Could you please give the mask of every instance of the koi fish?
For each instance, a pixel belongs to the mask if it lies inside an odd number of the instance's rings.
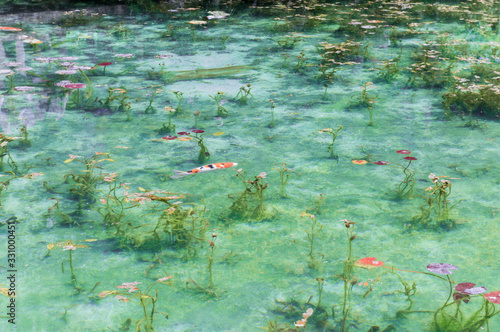
[[[229,162],[224,162],[222,163],[218,163],[210,164],[199,167],[193,169],[188,171],[184,171],[174,170],[173,171],[175,174],[170,178],[175,179],[180,178],[185,176],[203,172],[205,172],[218,169],[223,169],[230,168],[230,167],[238,165],[237,163]]]

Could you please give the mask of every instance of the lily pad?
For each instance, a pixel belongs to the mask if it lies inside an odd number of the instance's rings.
[[[484,294],[486,300],[487,300],[492,303],[499,304],[500,304],[500,291],[493,291],[495,292],[490,292],[486,294]]]
[[[430,272],[438,274],[447,275],[452,274],[454,270],[455,272],[459,268],[451,264],[443,263],[432,263],[427,266],[427,268]]]

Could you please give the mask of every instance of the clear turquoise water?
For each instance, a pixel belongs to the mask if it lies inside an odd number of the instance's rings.
[[[172,287],[157,283],[157,310],[170,315],[155,314],[154,327],[159,331],[257,331],[276,319],[292,327],[306,308],[318,304],[317,277],[325,278],[322,306],[336,315],[328,319],[326,328],[308,324],[308,330],[339,330],[344,290],[340,277],[347,254],[347,241],[343,218],[354,221],[353,259],[372,256],[396,268],[424,272],[428,263],[450,263],[460,268],[451,276],[454,282],[473,282],[491,291],[498,290],[498,143],[500,128],[498,121],[478,118],[478,127],[464,127],[468,119],[456,115],[447,120],[441,107],[443,89],[408,88],[406,73],[390,84],[377,79],[376,66],[400,53],[381,32],[361,38],[364,44],[369,44],[369,56],[340,70],[324,97],[324,85],[315,77],[320,59],[317,50],[318,42],[341,43],[347,37],[333,34],[338,24],[329,21],[309,30],[298,24],[284,32],[273,30],[275,16],[260,15],[258,10],[232,11],[228,18],[191,31],[188,21],[206,16],[206,9],[180,15],[115,14],[116,8],[107,8],[109,14],[99,22],[66,28],[50,23],[55,19],[23,17],[24,32],[1,32],[0,63],[16,61],[33,68],[28,74],[16,73],[14,86],[35,86],[32,92],[9,91],[9,80],[2,74],[0,124],[5,135],[18,137],[21,126],[26,124],[32,146],[20,147],[19,140],[9,143],[9,151],[19,167],[19,175],[42,172],[36,179],[15,178],[1,195],[1,219],[17,216],[17,329],[24,331],[117,331],[129,316],[134,329],[143,314],[137,297],[123,304],[112,296],[100,299],[97,294],[127,282],[142,282],[141,291],[162,276],[172,276]],[[206,205],[207,239],[196,245],[197,257],[184,261],[185,250],[165,243],[148,248],[121,247],[113,229],[104,227],[99,201],[84,208],[82,215],[73,218],[80,225],[64,226],[59,216],[48,214],[57,197],[62,213],[75,211],[77,203],[69,194],[70,184],[64,182],[64,174],[83,170],[80,162],[63,163],[71,154],[89,158],[96,152],[108,152],[114,161],[102,161],[103,173],[118,173],[119,180],[130,185],[129,193],[139,193],[141,188],[186,194],[181,207]],[[429,330],[433,313],[412,313],[396,319],[396,312],[409,306],[398,278],[385,269],[354,269],[359,282],[375,279],[372,292],[363,298],[369,287],[354,285],[348,321],[354,324],[351,330],[368,330],[370,326],[393,324],[399,331]],[[77,65],[90,65],[111,60],[104,76],[101,67],[86,72],[93,90],[93,99],[105,100],[108,87],[127,89],[131,121],[115,107],[95,114],[70,101],[64,107],[64,89],[47,84],[31,72],[55,83],[66,78],[55,75],[56,65],[34,61],[41,56],[75,56]],[[163,136],[156,132],[169,118],[163,107],[178,107],[173,91],[183,91],[185,112],[172,118],[177,131],[191,131],[195,122],[193,112],[200,111],[196,128],[205,130],[205,142],[212,155],[208,162],[238,162],[238,167],[174,180],[170,179],[173,171],[197,168],[198,147],[194,141],[152,141]],[[409,227],[425,201],[429,173],[452,177],[453,189],[450,202],[463,201],[452,210],[451,218],[461,223],[451,229]],[[245,189],[235,175],[240,167],[250,178],[266,171],[264,199],[271,216],[263,221],[227,219],[232,200],[227,196]],[[400,272],[401,279],[418,284],[412,310],[437,310],[448,297],[448,283],[428,275]],[[410,199],[396,200],[393,194],[403,176],[400,169],[373,165],[356,165],[350,162],[371,155],[372,160],[400,161],[402,149],[409,149],[418,160],[412,163],[416,181],[415,193]],[[497,33],[484,36],[458,22],[423,18],[414,19],[423,24],[422,31],[450,32],[452,39],[466,38],[473,46],[499,41]],[[233,74],[173,81],[147,75],[151,67],[158,71],[162,62],[168,72],[248,65],[244,71]],[[153,201],[127,210],[125,221],[134,224],[136,236],[155,222],[164,207]],[[69,240],[89,246],[73,252],[74,270],[84,292],[75,293],[67,262],[63,274],[60,264],[68,259],[68,252],[55,247],[47,258],[47,244]],[[315,238],[316,265],[311,266],[306,231],[310,229],[310,219],[301,217],[302,212],[314,213],[324,229]],[[213,262],[213,278],[218,298],[197,291],[190,280],[207,287],[211,233],[217,233]],[[366,82],[376,85],[369,93],[378,96],[374,109],[374,126],[368,126],[368,110],[355,105]],[[430,32],[401,40],[403,63],[409,66],[412,55]],[[280,197],[279,172],[272,169],[284,162],[291,172],[285,198]],[[332,138],[319,129],[343,127],[334,145],[338,159],[328,159],[327,146]],[[291,49],[282,49],[276,41],[293,32],[307,35]],[[233,100],[241,87],[251,83],[253,98],[244,106]],[[294,315],[280,315],[281,302],[294,300],[304,306]],[[218,119],[216,103],[208,96],[223,92],[223,105],[229,117]],[[303,74],[295,70],[300,51],[309,58]],[[36,48],[18,39],[23,33],[43,41]],[[161,36],[169,23],[178,27],[176,39]],[[157,112],[145,114],[153,89],[160,89],[152,104]],[[129,33],[110,34],[111,27],[123,22]],[[99,182],[97,199],[106,198],[108,183]],[[467,306],[478,309],[483,299],[477,296]],[[273,100],[275,125],[270,129],[271,109],[269,100]],[[134,53],[133,59],[117,59],[114,54]],[[490,331],[500,328],[497,316],[490,321]],[[72,82],[88,83],[83,75],[75,74]],[[320,194],[325,199],[320,211],[314,208]],[[56,193],[45,190],[43,182],[54,188]],[[14,16],[7,26],[22,22]],[[171,58],[155,59],[158,54],[169,54]],[[0,265],[8,261],[4,248]],[[229,34],[225,49],[220,38]],[[283,66],[283,53],[291,55]],[[11,329],[5,321],[1,329]],[[9,300],[2,296],[2,307]]]

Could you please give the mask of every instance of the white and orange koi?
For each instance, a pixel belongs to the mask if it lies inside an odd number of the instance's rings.
[[[170,178],[175,179],[180,178],[185,176],[203,172],[205,172],[218,169],[223,169],[230,168],[230,167],[238,165],[237,163],[229,162],[224,162],[222,163],[218,163],[210,164],[199,167],[193,169],[188,171],[184,171],[174,170],[173,171],[175,174]]]

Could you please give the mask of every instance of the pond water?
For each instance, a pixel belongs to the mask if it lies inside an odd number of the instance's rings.
[[[1,164],[0,229],[6,245],[0,250],[3,293],[14,284],[15,297],[2,296],[2,331],[122,331],[139,329],[143,331],[355,331],[421,331],[500,330],[498,297],[499,171],[499,62],[498,3],[471,1],[462,4],[364,1],[357,4],[314,1],[285,3],[157,5],[149,8],[123,5],[60,11],[51,10],[1,14],[0,49]],[[469,303],[454,304],[452,299],[471,296]],[[15,321],[9,313],[8,304],[15,303]],[[464,282],[477,284],[473,286],[454,288]]]

